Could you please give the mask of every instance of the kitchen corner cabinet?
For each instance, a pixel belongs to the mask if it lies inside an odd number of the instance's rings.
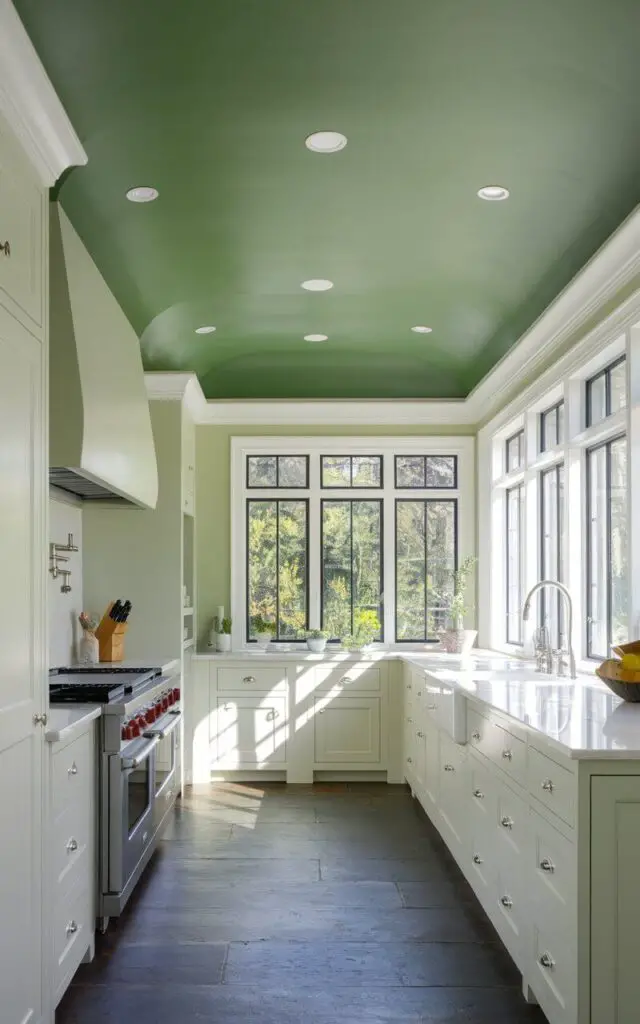
[[[640,842],[640,762],[629,760],[571,760],[543,736],[506,715],[429,676],[428,672],[405,665],[403,689],[404,775],[416,797],[441,834],[522,975],[523,990],[529,1000],[539,1003],[550,1024],[638,1024],[637,948],[640,935],[640,889],[637,883]]]
[[[311,783],[315,777],[353,777],[353,772],[366,773],[366,777],[387,778],[389,766],[388,664],[349,660],[338,664],[296,663],[295,659],[280,663],[267,654],[263,657],[194,657],[192,678],[187,692],[187,704],[192,710],[185,733],[186,781],[203,783],[222,772],[256,778],[268,772],[291,783]]]
[[[49,938],[48,971],[53,1006],[57,1006],[81,962],[93,960],[95,945],[96,896],[97,878],[96,834],[97,830],[95,722],[91,720],[83,730],[68,741],[52,743],[49,749],[49,805],[47,842],[49,867],[47,908],[50,916],[45,933]]]

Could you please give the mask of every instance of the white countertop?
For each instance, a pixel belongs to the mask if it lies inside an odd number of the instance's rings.
[[[536,673],[528,662],[476,649],[469,661],[438,651],[417,652],[398,650],[356,652],[330,651],[316,655],[302,648],[297,651],[239,652],[229,654],[197,653],[195,658],[233,662],[260,659],[266,664],[280,662],[304,662],[337,663],[348,661],[374,661],[398,659],[428,672],[435,680],[452,685],[463,692],[471,702],[494,709],[510,717],[531,732],[542,736],[566,756],[575,759],[640,759],[640,704],[626,703],[616,696],[594,675],[582,674],[575,680]]]
[[[100,717],[101,713],[100,705],[77,705],[51,707],[48,713],[47,729],[45,733],[45,740],[50,743],[66,741],[85,730],[91,722]]]
[[[418,657],[404,657],[407,661],[427,671],[434,679],[462,690],[470,701],[496,710],[510,717],[534,733],[540,734],[566,756],[575,759],[640,759],[640,705],[626,703],[614,694],[595,676],[581,675],[575,680],[538,674],[516,661],[496,662],[495,666],[483,668],[465,666],[460,662],[456,665],[443,665],[441,660]]]

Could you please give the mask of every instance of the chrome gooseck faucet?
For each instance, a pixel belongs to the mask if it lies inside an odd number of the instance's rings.
[[[573,612],[571,595],[565,585],[555,580],[542,580],[534,585],[526,596],[523,606],[522,615],[523,622],[527,621],[530,615],[531,601],[535,593],[546,587],[551,587],[557,589],[564,599],[566,605],[567,623],[568,651],[561,650],[554,652],[549,651],[545,669],[548,674],[552,674],[553,668],[551,654],[556,654],[558,659],[557,676],[564,676],[564,668],[563,655],[568,652],[570,676],[573,680],[577,677],[575,657],[571,642],[572,632],[572,616]]]

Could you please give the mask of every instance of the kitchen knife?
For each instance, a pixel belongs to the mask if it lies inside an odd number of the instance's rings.
[[[122,605],[119,599],[117,599],[112,606],[109,613],[110,618],[115,621],[119,621],[119,616],[122,609]]]
[[[132,604],[130,600],[126,600],[123,606],[122,612],[122,616],[120,620],[122,622],[126,622],[132,609]]]

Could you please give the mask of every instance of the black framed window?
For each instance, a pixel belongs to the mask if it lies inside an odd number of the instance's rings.
[[[396,620],[396,642],[413,641],[429,642],[438,640],[438,631],[446,627],[450,602],[453,595],[453,572],[457,566],[457,499],[417,499],[399,498],[395,502]]]
[[[395,488],[400,489],[456,489],[458,485],[457,478],[457,456],[416,455],[396,455],[394,460],[395,466]]]
[[[586,455],[587,487],[587,657],[601,659],[609,657],[611,647],[625,641],[628,633],[628,557],[627,444],[626,437],[618,437],[587,450]]]
[[[323,489],[329,489],[382,488],[383,484],[382,467],[382,456],[378,455],[354,456],[323,456],[321,458],[321,485]]]
[[[354,634],[363,615],[374,612],[380,623],[380,632],[374,639],[383,640],[383,505],[381,499],[321,499],[321,568],[322,586],[321,595],[322,607],[321,614],[322,628],[329,632],[331,639],[341,639],[347,635]]]
[[[521,429],[506,440],[505,445],[505,471],[508,473],[520,469],[524,464],[524,430]]]
[[[257,455],[247,457],[247,489],[307,489],[309,485],[309,455]]]
[[[564,464],[558,464],[540,473],[540,579],[552,579],[562,582],[564,577],[563,550],[562,543],[564,528]],[[552,649],[559,650],[563,646],[564,634],[564,606],[557,591],[546,588],[540,592],[540,621],[547,628]]]
[[[560,401],[548,409],[540,413],[539,421],[540,439],[540,451],[541,453],[551,449],[562,443],[564,439],[564,402]]]
[[[594,426],[627,406],[626,358],[623,356],[586,381],[586,427]]]
[[[254,499],[247,499],[247,541],[246,545],[247,593],[247,638],[254,638],[253,621],[256,615],[276,624],[275,639],[287,640],[298,639],[300,631],[308,627],[309,586],[308,571],[309,528],[308,499]]]
[[[506,490],[506,637],[507,643],[523,645],[522,627],[523,579],[524,512],[524,484],[519,484]]]

